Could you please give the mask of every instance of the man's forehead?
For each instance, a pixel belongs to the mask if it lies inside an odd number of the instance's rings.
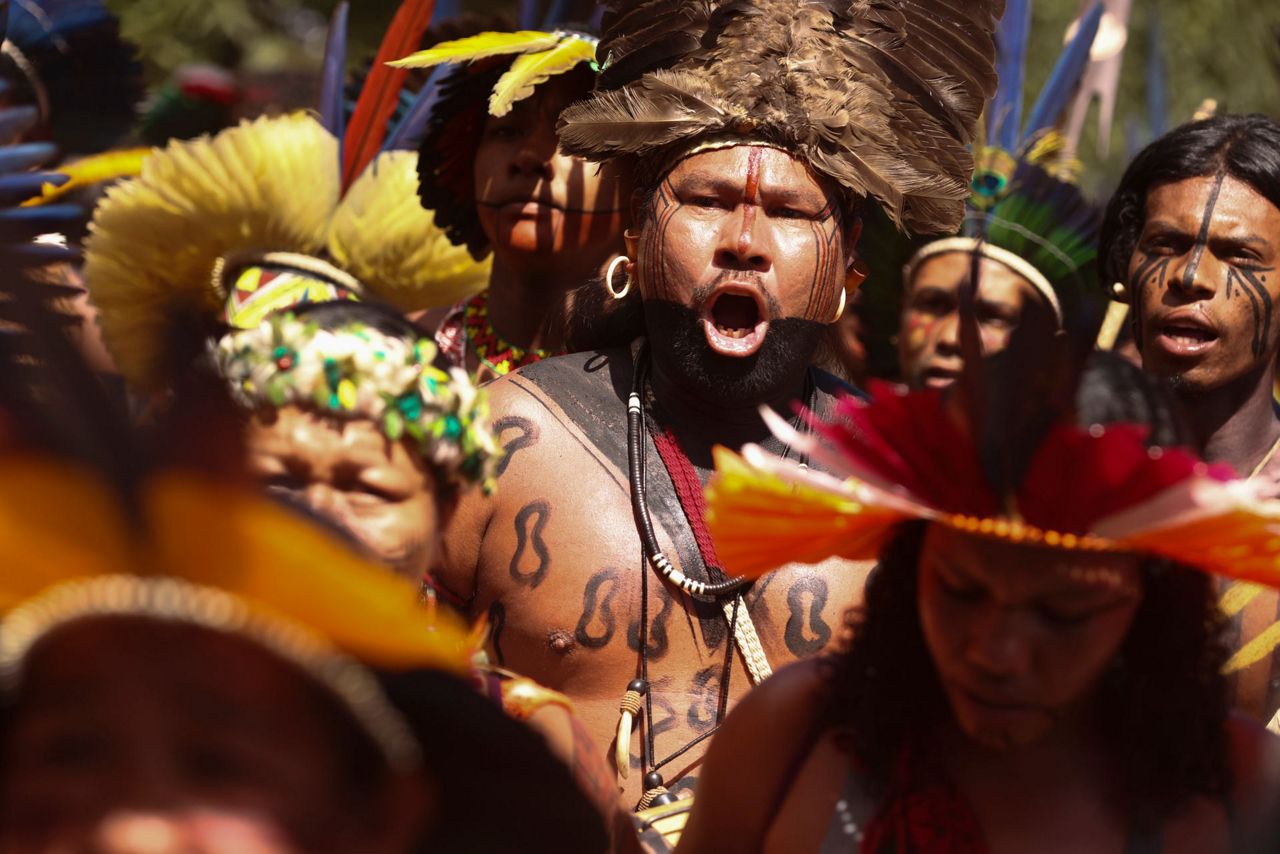
[[[1170,227],[1195,232],[1201,228],[1208,206],[1212,205],[1210,234],[1248,236],[1252,234],[1273,237],[1280,235],[1280,210],[1250,185],[1229,175],[1223,174],[1192,178],[1160,184],[1152,188],[1147,197],[1146,214],[1149,225]]]
[[[744,178],[755,169],[762,180],[771,179],[775,180],[801,178],[808,184],[819,187],[818,181],[805,161],[782,149],[763,143],[737,143],[729,145],[715,145],[702,149],[695,149],[683,158],[671,169],[670,176],[674,179],[685,177]]]

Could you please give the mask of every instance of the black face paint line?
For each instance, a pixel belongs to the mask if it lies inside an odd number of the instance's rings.
[[[1182,276],[1181,285],[1184,290],[1189,291],[1194,287],[1196,274],[1208,241],[1209,231],[1218,200],[1226,175],[1226,171],[1219,171],[1207,201],[1200,229],[1189,259]]]
[[[1227,287],[1228,297],[1235,288],[1239,288],[1250,300],[1254,321],[1254,326],[1251,341],[1251,352],[1256,359],[1264,355],[1269,340],[1273,311],[1273,301],[1265,286],[1265,273],[1271,272],[1272,268],[1247,270],[1233,268],[1228,271]]]

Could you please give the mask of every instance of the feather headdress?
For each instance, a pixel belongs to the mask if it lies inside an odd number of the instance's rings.
[[[481,289],[487,280],[487,269],[452,245],[414,198],[415,166],[412,152],[386,152],[365,171],[344,198],[339,196],[338,143],[313,117],[299,114],[246,122],[212,138],[174,143],[147,158],[138,177],[114,186],[97,209],[86,246],[85,279],[100,316],[104,338],[126,379],[144,389],[160,388],[171,372],[162,361],[175,307],[187,308],[215,325],[225,322],[252,327],[270,310],[309,300],[305,288],[321,287],[321,299],[340,293],[357,297],[373,295],[407,308],[449,303]],[[304,289],[288,294],[279,287],[260,288],[253,272],[265,265],[272,268],[299,268]]]
[[[272,311],[311,301],[376,297],[406,311],[453,303],[485,287],[489,269],[452,245],[436,224],[434,214],[417,204],[415,158],[411,152],[381,150],[399,96],[403,73],[376,62],[366,79],[348,123],[341,108],[342,38],[329,39],[319,119],[303,114],[258,119],[191,142],[176,141],[146,158],[139,177],[113,187],[96,211],[86,249],[85,279],[100,316],[105,341],[125,379],[146,390],[162,388],[173,372],[164,362],[176,312],[201,320],[210,336],[226,326],[253,328]],[[385,59],[398,55],[406,44],[417,44],[431,16],[432,0],[405,0],[378,54]],[[344,32],[344,6],[333,20],[338,37]]]
[[[438,212],[438,221],[455,243],[467,246],[473,257],[482,258],[488,254],[488,243],[475,212],[474,183],[474,158],[487,115],[506,116],[517,102],[528,98],[547,80],[584,68],[596,69],[597,38],[584,33],[564,30],[550,31],[525,30],[512,32],[490,31],[442,42],[392,64],[408,68],[428,68],[446,64],[457,66],[439,80],[436,102],[419,150],[419,193],[423,206]],[[592,83],[584,82],[581,89],[585,95]]]
[[[815,435],[801,435],[776,416],[770,417],[775,433],[797,451],[821,462],[831,473],[820,473],[747,445],[740,455],[717,448],[717,472],[708,488],[708,522],[726,571],[754,578],[788,562],[816,563],[834,555],[856,560],[875,559],[898,523],[922,519],[972,535],[1049,548],[1148,554],[1225,576],[1279,587],[1280,506],[1262,499],[1259,490],[1221,466],[1208,466],[1181,449],[1147,447],[1146,429],[1130,424],[1095,425],[1085,430],[1066,420],[1054,420],[1043,430],[1012,438],[1026,445],[1025,466],[1012,478],[1000,478],[985,452],[991,444],[986,426],[955,410],[937,390],[913,392],[873,381],[869,403],[846,398],[832,423],[815,423]]]
[[[132,128],[145,93],[141,64],[136,60],[136,47],[120,37],[118,19],[98,0],[14,0],[9,4],[9,24],[0,65],[8,82],[18,90],[18,98],[37,107],[43,129],[66,154],[92,154],[116,145]]]
[[[1004,0],[614,0],[604,20],[599,54],[604,57],[597,94],[562,113],[559,130],[565,150],[595,160],[630,154],[651,158],[701,137],[722,134],[763,140],[792,152],[857,196],[873,196],[899,226],[924,234],[953,230],[959,225],[973,164],[968,150],[984,100],[996,89],[992,36]]]

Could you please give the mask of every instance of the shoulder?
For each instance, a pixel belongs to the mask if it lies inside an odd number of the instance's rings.
[[[681,850],[758,851],[788,785],[788,776],[802,764],[817,735],[819,721],[831,688],[828,664],[819,657],[796,662],[780,670],[746,695],[735,707],[713,739],[699,779],[694,809],[682,839]]]

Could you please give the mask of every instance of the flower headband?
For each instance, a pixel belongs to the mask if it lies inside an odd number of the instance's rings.
[[[287,313],[276,315],[254,329],[229,332],[216,345],[215,356],[220,373],[227,380],[237,401],[248,409],[265,405],[277,408],[295,404],[317,408],[349,418],[364,418],[374,421],[392,442],[407,438],[415,442],[424,458],[445,471],[452,480],[481,484],[487,493],[492,489],[500,452],[488,423],[487,399],[459,369],[447,373],[433,366],[437,347],[427,339],[412,341],[384,333],[361,322],[352,322],[335,329],[323,329],[317,324]]]

